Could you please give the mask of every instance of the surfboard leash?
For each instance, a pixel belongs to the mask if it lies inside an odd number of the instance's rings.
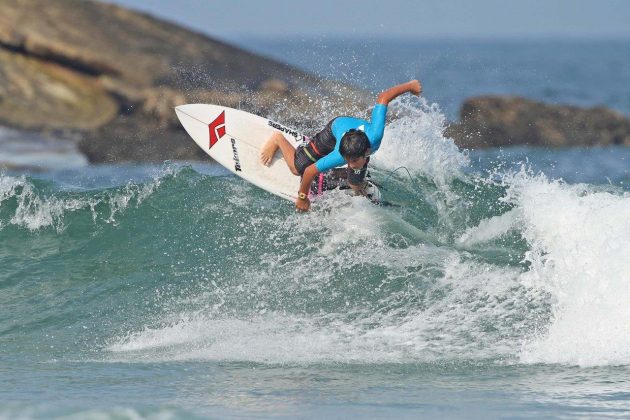
[[[419,188],[407,167],[403,166],[401,166],[397,168],[389,172],[389,173],[383,182],[382,186],[376,184],[380,189],[381,187],[385,190],[388,190],[385,186],[386,184],[389,180],[395,173],[401,169],[404,169],[407,173],[410,180],[413,185],[414,189],[418,192]]]

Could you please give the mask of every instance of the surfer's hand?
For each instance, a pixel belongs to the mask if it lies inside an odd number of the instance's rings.
[[[419,96],[422,91],[422,87],[420,82],[417,80],[413,80],[409,82],[410,85],[409,92],[416,96]]]
[[[309,211],[310,207],[310,201],[308,197],[306,197],[303,199],[298,198],[296,202],[296,211],[301,212],[305,212]]]
[[[422,86],[418,80],[411,80],[411,81],[394,86],[380,93],[377,98],[377,103],[380,104],[387,105],[394,99],[399,96],[408,92],[413,94],[419,96],[422,91]]]

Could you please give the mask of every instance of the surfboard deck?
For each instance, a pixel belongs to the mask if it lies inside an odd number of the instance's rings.
[[[295,149],[307,138],[299,131],[262,117],[236,109],[208,104],[188,104],[175,107],[176,113],[182,125],[195,142],[213,159],[236,175],[264,190],[290,201],[296,201],[301,178],[292,174],[278,150],[269,166],[265,166],[260,161],[259,154],[264,143],[275,131],[280,131]],[[344,173],[337,170],[325,174],[326,188],[320,188],[323,183],[316,179],[314,186],[317,193],[343,186]],[[368,190],[372,201],[378,202],[381,196],[377,186],[369,181]]]

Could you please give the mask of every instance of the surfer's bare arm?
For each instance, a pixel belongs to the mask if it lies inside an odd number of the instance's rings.
[[[418,80],[413,80],[406,83],[394,86],[382,92],[378,95],[377,102],[379,104],[388,105],[392,100],[401,95],[408,92],[413,94],[418,97],[422,91],[422,86]]]
[[[310,208],[310,201],[308,197],[310,186],[312,182],[319,173],[319,172],[315,164],[310,164],[305,170],[301,181],[300,188],[298,194],[299,196],[296,203],[296,209],[299,211],[308,211]],[[300,197],[305,197],[303,198],[299,198]]]

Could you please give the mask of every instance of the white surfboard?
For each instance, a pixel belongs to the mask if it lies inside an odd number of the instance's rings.
[[[208,104],[187,104],[174,108],[182,125],[197,144],[212,158],[236,175],[265,190],[282,198],[292,201],[296,201],[301,178],[292,174],[278,149],[269,167],[260,163],[260,150],[267,139],[276,131],[280,131],[295,149],[305,140],[304,135],[293,129],[268,119],[236,109]],[[370,183],[370,188],[374,201],[380,201],[380,193],[377,187]]]

